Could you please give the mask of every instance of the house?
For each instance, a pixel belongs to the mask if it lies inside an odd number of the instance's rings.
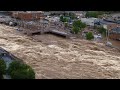
[[[14,11],[16,12],[12,12],[12,17],[23,20],[36,20],[43,19],[45,17],[43,12],[41,11],[25,11],[27,12],[21,11]]]
[[[111,14],[112,19],[115,20],[120,20],[120,13],[113,13],[115,14]]]
[[[111,39],[120,40],[120,27],[117,27],[112,29],[111,30],[109,33],[109,36]]]
[[[54,17],[48,16],[44,18],[50,22],[59,22],[60,20],[60,18],[58,17]]]
[[[75,12],[75,16],[76,15],[78,19],[84,18],[85,16],[85,12],[81,11],[77,12]]]
[[[98,20],[96,20],[94,24],[96,25],[94,26],[101,27],[102,27],[108,30],[110,30],[117,27],[120,27],[120,24],[115,23],[104,20],[100,19]]]
[[[94,26],[94,22],[98,19],[96,18],[81,18],[81,22],[84,23],[89,26]]]
[[[78,19],[83,18],[85,16],[82,14],[77,13],[76,15]]]

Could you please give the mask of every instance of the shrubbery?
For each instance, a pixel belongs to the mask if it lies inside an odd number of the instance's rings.
[[[6,63],[4,62],[5,61],[0,59],[0,79],[3,79],[3,74],[7,73],[6,72]]]
[[[6,73],[6,63],[4,62],[5,61],[0,59],[0,74],[2,75]]]
[[[89,40],[95,39],[94,38],[94,37],[92,33],[93,32],[88,32],[86,35],[86,39]]]
[[[78,34],[81,30],[81,29],[86,27],[86,24],[81,22],[80,20],[76,20],[78,21],[74,21],[73,24],[73,29],[72,29],[75,34]]]
[[[78,27],[73,27],[72,29],[75,34],[78,34],[80,32],[80,28]]]
[[[8,72],[12,79],[35,79],[35,73],[31,67],[25,64],[21,63],[17,61],[15,61],[11,63],[8,69]]]
[[[104,12],[102,11],[90,11],[86,12],[85,18],[86,17],[91,17],[98,18],[98,16],[104,14]]]
[[[60,19],[60,21],[64,22],[68,22],[69,20],[69,19],[63,16],[61,16]]]

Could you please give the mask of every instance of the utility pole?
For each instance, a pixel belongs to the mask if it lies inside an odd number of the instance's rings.
[[[107,29],[106,31],[107,43],[109,40],[109,29]]]
[[[108,29],[108,41],[109,39],[109,30],[111,29]]]
[[[108,43],[109,37],[109,31],[110,30],[106,29],[106,33],[107,41]]]

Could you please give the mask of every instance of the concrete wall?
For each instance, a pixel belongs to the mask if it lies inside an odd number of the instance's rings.
[[[117,34],[113,33],[115,34],[111,34],[108,36],[112,39],[119,39],[120,41],[120,34]]]
[[[120,24],[108,24],[107,26],[108,30],[110,30],[117,27],[120,27]]]

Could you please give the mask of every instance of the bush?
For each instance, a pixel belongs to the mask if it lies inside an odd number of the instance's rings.
[[[5,61],[0,59],[0,75],[2,75],[6,73],[6,63],[4,62]]]
[[[64,22],[68,22],[69,21],[66,17],[62,16],[60,17],[60,21]]]
[[[86,26],[86,24],[81,22],[81,20],[76,20],[78,21],[74,21],[73,24],[74,27],[85,28]]]
[[[60,19],[60,21],[63,21],[63,16],[61,16]]]
[[[78,34],[80,32],[80,28],[78,27],[73,27],[72,29],[75,34]]]
[[[9,67],[8,69],[8,73],[9,73],[12,79],[35,79],[35,74],[32,68],[29,66],[25,64],[23,64],[19,62],[15,61],[16,62],[12,62]]]
[[[104,14],[104,12],[100,11],[90,11],[86,12],[85,18],[86,17],[91,17],[98,18],[98,16]]]
[[[81,22],[80,20],[76,20],[78,21],[74,21],[73,24],[73,32],[76,34],[81,31],[81,29],[86,27],[86,24]]]
[[[92,33],[93,32],[90,32],[86,34],[86,39],[89,40],[94,39],[94,37]]]

